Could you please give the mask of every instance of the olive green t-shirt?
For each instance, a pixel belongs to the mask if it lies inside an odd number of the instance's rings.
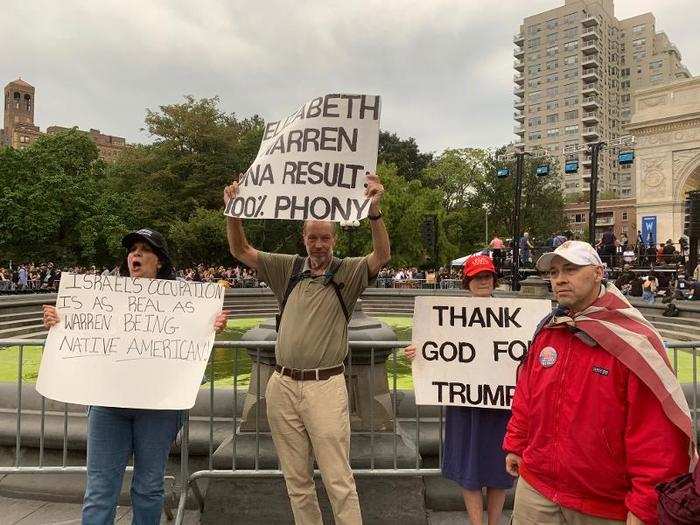
[[[330,368],[342,363],[347,353],[347,322],[332,284],[324,285],[325,276],[303,278],[295,287],[289,297],[284,310],[276,345],[276,361],[280,366],[301,369]],[[267,283],[281,305],[292,272],[295,256],[262,252],[258,252],[258,278]],[[343,259],[334,277],[335,282],[343,285],[341,294],[350,315],[358,298],[369,283],[367,257]]]

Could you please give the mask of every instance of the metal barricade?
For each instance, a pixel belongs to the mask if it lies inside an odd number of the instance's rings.
[[[214,349],[225,349],[232,352],[231,366],[233,397],[233,411],[231,421],[232,444],[233,450],[230,469],[214,469],[215,376],[211,359],[208,365],[208,428],[207,469],[189,473],[190,445],[189,433],[190,427],[189,415],[185,419],[181,434],[180,459],[180,479],[181,487],[177,509],[176,524],[182,524],[188,495],[191,490],[202,511],[204,502],[198,483],[201,479],[245,477],[282,477],[279,467],[272,469],[260,468],[260,438],[269,433],[260,429],[260,403],[255,404],[255,430],[247,434],[255,437],[255,455],[252,469],[241,469],[237,463],[237,440],[239,433],[238,395],[241,395],[239,381],[242,360],[239,354],[246,350],[255,352],[255,359],[260,363],[261,351],[274,349],[275,341],[216,341]],[[397,460],[398,426],[399,417],[397,397],[398,389],[398,359],[400,348],[408,345],[410,341],[354,341],[349,343],[351,350],[369,350],[370,360],[370,399],[374,399],[375,350],[390,350],[386,365],[391,364],[392,370],[388,378],[391,395],[391,415],[393,419],[393,449],[392,468],[375,468],[375,438],[379,432],[375,427],[371,403],[369,417],[370,431],[353,431],[353,435],[370,436],[370,468],[352,469],[356,475],[369,476],[431,476],[440,474],[441,468],[423,468],[420,451],[422,410],[420,406],[415,406],[415,464],[408,468],[400,467]],[[44,465],[45,442],[46,399],[41,398],[38,463],[34,465],[23,465],[21,456],[23,407],[22,398],[24,354],[25,348],[34,346],[43,347],[44,340],[6,340],[0,340],[0,353],[11,347],[18,347],[17,366],[15,458],[14,466],[0,467],[0,475],[13,474],[56,474],[87,473],[87,465],[68,465],[68,405],[63,403],[63,435],[62,458],[60,467]],[[671,364],[677,375],[682,364],[685,379],[692,372],[690,402],[692,419],[696,433],[698,429],[698,360],[700,341],[666,343]],[[444,410],[440,406],[438,419],[439,431],[438,467],[442,465],[442,453],[444,434]],[[261,399],[260,370],[258,366],[256,380],[257,388],[255,394],[257,401]],[[348,352],[347,373],[352,376],[352,352]],[[171,508],[165,507],[165,513],[172,520]]]
[[[283,477],[279,466],[275,469],[260,469],[260,438],[271,433],[260,431],[260,402],[255,403],[255,431],[250,433],[255,436],[255,455],[252,469],[240,469],[237,464],[237,442],[239,438],[237,412],[239,389],[238,383],[239,353],[244,349],[256,351],[256,360],[260,363],[260,352],[264,349],[274,349],[275,341],[256,342],[242,341],[230,342],[216,342],[215,347],[232,349],[233,355],[233,404],[234,408],[232,430],[232,461],[230,469],[214,469],[213,458],[214,445],[213,440],[214,384],[211,380],[209,384],[209,407],[210,421],[208,469],[189,473],[188,465],[189,453],[189,417],[185,423],[182,434],[181,457],[181,477],[183,490],[181,491],[176,521],[176,525],[182,524],[188,495],[190,490],[196,499],[201,512],[204,508],[204,500],[198,485],[199,480],[216,478],[220,479],[242,477]],[[370,468],[353,469],[354,475],[369,476],[391,476],[440,475],[441,468],[422,468],[420,450],[421,436],[420,432],[421,408],[416,404],[415,449],[415,465],[411,468],[400,468],[397,459],[398,427],[396,423],[399,419],[397,398],[398,368],[398,354],[401,348],[410,344],[410,341],[350,341],[350,350],[359,349],[370,350],[370,387],[369,398],[374,399],[375,351],[389,349],[392,368],[390,383],[392,406],[393,432],[393,447],[392,468],[375,468],[375,438],[378,433],[374,425],[373,403],[369,405],[369,415],[370,427],[369,431],[352,431],[353,436],[362,435],[369,436],[370,444]],[[440,410],[439,425],[439,467],[442,461],[441,454],[443,443],[443,410]],[[259,367],[255,394],[256,402],[261,399]],[[348,375],[352,376],[352,352],[348,352],[347,367]],[[316,468],[313,476],[320,476],[320,471]]]
[[[443,279],[439,281],[439,289],[458,289],[462,288],[462,279]]]

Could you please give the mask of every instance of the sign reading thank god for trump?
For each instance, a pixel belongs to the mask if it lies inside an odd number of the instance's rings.
[[[62,273],[56,306],[61,321],[49,331],[43,354],[36,389],[42,396],[62,402],[113,407],[150,409],[187,409],[193,407],[215,338],[214,320],[222,308],[224,291],[219,284],[168,280]]]
[[[416,346],[416,356],[412,366],[416,403],[423,405],[446,405],[510,409],[515,390],[517,367],[527,352],[537,325],[551,310],[550,300],[440,297],[416,297],[414,314],[413,341]]]
[[[380,97],[372,95],[326,94],[315,98],[303,104],[286,117],[266,123],[260,148],[256,159],[240,180],[239,194],[228,202],[225,215],[241,218],[305,220],[309,219],[333,221],[362,219],[368,215],[370,201],[364,194],[367,173],[376,171],[380,112]]]

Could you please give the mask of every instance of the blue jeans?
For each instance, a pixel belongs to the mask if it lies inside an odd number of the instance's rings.
[[[131,489],[131,496],[134,525],[159,525],[164,499],[163,481],[166,463],[171,446],[183,421],[183,412],[175,410],[152,410],[130,409],[94,406],[89,409],[87,455],[87,482],[82,511],[82,525],[113,525],[125,469],[132,455],[134,459],[134,468]]]
[[[653,292],[644,290],[643,292],[642,299],[647,302],[650,303],[654,303],[655,301],[655,295]]]

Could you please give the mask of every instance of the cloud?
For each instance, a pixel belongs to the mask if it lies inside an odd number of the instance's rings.
[[[145,109],[178,101],[186,94],[202,97],[220,95],[223,109],[245,116],[256,114],[274,119],[319,93],[336,91],[377,93],[383,96],[382,127],[416,139],[423,150],[439,151],[448,147],[500,145],[512,139],[513,36],[525,16],[564,4],[549,0],[484,2],[456,0],[407,1],[395,0],[230,2],[226,0],[184,1],[23,2],[12,0],[0,21],[0,42],[4,55],[0,71],[0,81],[7,82],[20,75],[37,88],[36,121],[44,129],[51,124],[91,127],[135,141],[149,140],[141,130]],[[666,31],[682,52],[691,71],[697,71],[700,61],[695,26],[688,14],[695,6],[689,1],[663,3],[625,0],[616,3],[617,16],[630,16],[650,10],[657,15],[657,29]]]

